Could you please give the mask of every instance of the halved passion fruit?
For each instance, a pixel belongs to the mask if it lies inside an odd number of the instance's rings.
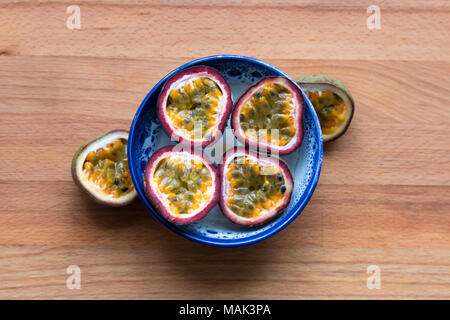
[[[254,149],[266,150],[270,152],[276,152],[282,155],[291,153],[301,145],[303,140],[304,127],[303,123],[304,105],[304,100],[300,89],[289,80],[283,77],[268,77],[263,79],[248,89],[240,98],[235,105],[232,115],[231,123],[236,137],[240,142]]]
[[[137,194],[132,182],[128,165],[127,152],[127,148],[128,132],[123,130],[114,130],[87,142],[80,147],[73,157],[71,169],[73,181],[92,198],[100,203],[112,206],[122,206],[128,204],[136,198]]]
[[[346,131],[350,124],[354,113],[354,101],[352,95],[342,82],[327,75],[308,75],[296,79],[296,81],[302,88],[305,92],[313,105],[320,122],[324,142],[332,141],[343,135]]]
[[[217,169],[201,154],[194,150],[184,150],[177,146],[165,146],[154,153],[150,158],[147,164],[144,175],[144,184],[147,196],[150,201],[156,209],[165,219],[176,224],[185,224],[194,222],[202,218],[217,204],[219,183]]]
[[[293,179],[288,167],[283,161],[277,158],[265,156],[250,152],[243,148],[235,148],[228,151],[224,156],[223,161],[220,167],[221,187],[221,195],[219,203],[223,213],[228,219],[237,224],[247,226],[253,226],[262,224],[272,219],[276,216],[289,204],[293,188]]]
[[[167,80],[158,98],[158,116],[162,126],[168,135],[175,141],[191,145],[204,147],[216,141],[222,134],[232,107],[231,91],[229,85],[220,73],[216,70],[210,67],[204,66],[196,66],[184,70],[176,74]]]

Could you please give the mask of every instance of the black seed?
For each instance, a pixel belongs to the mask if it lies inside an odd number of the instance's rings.
[[[234,205],[231,206],[232,211],[237,212],[235,213],[239,213],[241,210],[242,209],[238,206]]]
[[[280,130],[283,135],[285,135],[289,134],[289,129],[287,128],[283,128]]]
[[[277,176],[278,181],[282,181],[282,174],[280,173],[278,173]]]
[[[267,185],[264,185],[262,189],[264,192],[268,191],[268,189]]]
[[[248,204],[248,208],[251,210],[254,210],[254,206],[250,204],[249,206]]]
[[[178,199],[175,197],[173,197],[172,200],[173,202],[177,202]]]
[[[245,131],[247,131],[248,128],[247,125],[242,125],[242,129]]]
[[[115,185],[119,185],[119,179],[116,178],[114,182]]]
[[[333,108],[333,107],[328,106],[326,107],[325,107],[320,111],[322,114],[327,115],[331,113]]]
[[[240,120],[243,121],[245,120],[245,118],[244,114],[240,114]]]
[[[185,119],[184,122],[185,124],[189,124],[190,122],[190,120],[189,119]]]
[[[239,172],[235,171],[232,173],[232,177],[237,178],[239,177]]]
[[[207,102],[205,105],[204,103],[204,108],[207,109],[211,108],[210,107],[210,106]]]
[[[128,187],[124,187],[120,190],[123,192],[129,191],[128,190],[129,188]]]
[[[241,188],[236,188],[236,192],[239,194],[244,195],[242,194],[247,194],[248,192],[248,188],[244,187],[239,187]]]
[[[259,90],[255,95],[256,98],[260,98],[262,94],[261,90],[260,92]]]
[[[283,184],[283,186],[281,186],[280,190],[282,194],[284,194],[286,190],[286,188]]]
[[[270,94],[273,98],[275,96],[275,92],[272,90],[270,90]]]
[[[255,109],[251,108],[253,109],[250,109],[250,114],[254,116],[256,112],[255,113]]]

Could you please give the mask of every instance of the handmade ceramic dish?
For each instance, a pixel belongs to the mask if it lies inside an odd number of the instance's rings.
[[[234,247],[252,244],[269,237],[282,230],[298,216],[306,205],[311,197],[318,181],[322,162],[322,136],[319,122],[312,105],[303,93],[306,104],[304,119],[304,141],[300,148],[286,156],[281,157],[288,165],[294,178],[294,187],[290,203],[284,211],[268,223],[254,227],[246,227],[233,224],[222,213],[218,205],[213,208],[205,218],[191,224],[178,226],[169,222],[156,212],[146,197],[143,182],[144,171],[149,157],[153,152],[166,145],[175,144],[161,128],[156,111],[157,100],[164,83],[174,74],[189,67],[200,65],[204,65],[212,67],[219,71],[229,84],[231,88],[233,103],[237,100],[247,88],[261,79],[268,76],[283,76],[292,81],[285,73],[266,63],[256,59],[247,57],[230,55],[219,55],[199,59],[188,63],[174,70],[158,82],[147,95],[137,111],[131,126],[128,143],[128,159],[132,179],[139,196],[151,213],[162,223],[171,230],[184,237],[194,241],[210,245],[224,247]],[[204,151],[213,161],[221,159],[223,154],[216,154],[214,145],[207,147]],[[224,134],[228,148],[239,143],[231,139],[229,135]],[[226,127],[231,127],[229,118]]]

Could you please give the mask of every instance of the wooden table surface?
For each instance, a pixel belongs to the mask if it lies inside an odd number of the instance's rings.
[[[450,51],[449,38],[450,2],[442,0],[421,1],[405,0],[382,1],[248,0],[188,0],[112,0],[58,1],[0,0],[0,298],[103,298],[202,299],[401,298],[450,298]],[[141,101],[156,82],[177,66],[199,57],[224,53],[252,56],[267,61],[292,76],[324,72],[344,81],[356,100],[356,110],[352,125],[344,137],[325,146],[323,168],[316,191],[301,216],[285,230],[271,238],[249,247],[226,249],[205,246],[184,239],[171,232],[153,218],[138,200],[127,208],[111,209],[90,202],[71,181],[70,161],[78,146],[90,138],[110,129],[128,128]],[[67,7],[77,3],[81,9],[81,30],[66,28]],[[373,4],[381,7],[381,30],[369,30],[366,24],[368,7]],[[78,265],[81,270],[81,289],[69,290],[66,285],[68,265]],[[367,289],[367,268],[373,264],[380,268],[381,289]]]

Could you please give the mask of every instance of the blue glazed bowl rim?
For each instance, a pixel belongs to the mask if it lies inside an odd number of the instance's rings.
[[[257,234],[246,238],[222,239],[218,239],[206,238],[199,235],[192,235],[185,232],[166,220],[158,214],[148,201],[138,181],[137,173],[135,167],[134,159],[131,155],[133,148],[129,147],[127,151],[130,171],[133,182],[140,198],[146,207],[158,221],[177,234],[195,242],[220,247],[237,247],[244,246],[256,243],[270,237],[284,229],[288,225],[301,213],[306,205],[309,201],[317,185],[321,170],[323,154],[323,148],[322,137],[319,120],[313,108],[306,95],[303,93],[308,108],[312,109],[311,112],[315,126],[315,136],[319,137],[317,155],[313,158],[317,164],[314,167],[314,174],[307,187],[304,191],[305,197],[292,208],[290,213],[281,219],[280,223],[276,224],[272,227]],[[259,64],[288,79],[298,86],[296,82],[285,73],[277,68],[265,62],[255,58],[238,55],[215,55],[197,59],[180,66],[169,73],[158,82],[150,91],[140,105],[132,122],[129,133],[128,146],[134,145],[134,131],[138,120],[148,100],[158,88],[164,84],[166,80],[178,72],[199,63],[222,59],[234,59]]]

